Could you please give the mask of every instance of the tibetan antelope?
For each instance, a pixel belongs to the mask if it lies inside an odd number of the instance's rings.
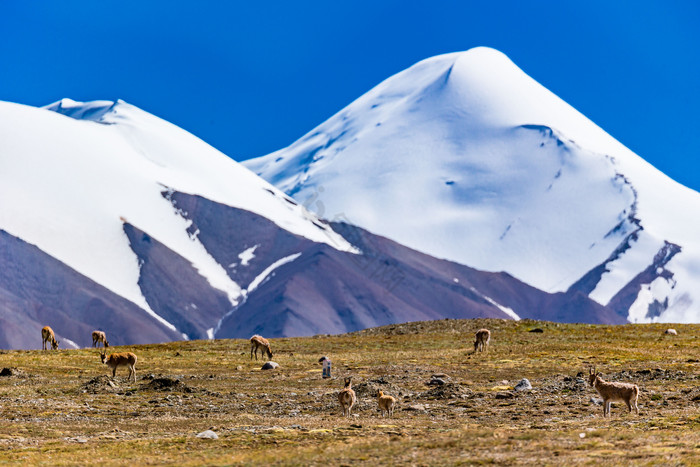
[[[259,335],[255,335],[250,338],[251,346],[251,354],[250,358],[252,359],[254,353],[256,361],[258,359],[257,355],[259,349],[262,357],[267,353],[269,359],[271,359],[273,355],[271,349],[270,344],[268,340]]]
[[[47,346],[47,342],[51,344],[53,350],[58,350],[59,341],[56,340],[54,332],[50,326],[44,326],[41,331],[42,336],[42,340],[43,350],[48,350]]]
[[[117,368],[121,366],[127,367],[129,371],[128,380],[133,377],[133,381],[136,382],[135,371],[135,365],[137,361],[137,357],[133,352],[112,353],[108,358],[105,353],[101,351],[100,355],[102,364],[103,363],[112,369],[113,378],[115,377]]]
[[[474,353],[478,351],[483,351],[487,349],[490,339],[490,331],[484,328],[477,331],[475,335],[474,349]]]
[[[589,383],[598,393],[603,399],[603,413],[604,417],[610,414],[610,408],[611,402],[616,401],[625,402],[631,414],[633,406],[637,414],[639,414],[637,403],[639,393],[639,389],[637,385],[629,383],[613,382],[606,382],[600,376],[600,374],[595,372],[595,368],[589,368]]]
[[[344,389],[339,392],[338,397],[340,403],[343,410],[343,416],[349,417],[351,414],[351,410],[356,402],[356,395],[354,391],[351,386],[351,381],[352,377],[345,377],[345,385]]]
[[[382,390],[379,390],[377,398],[378,400],[378,404],[380,411],[383,416],[389,416],[389,417],[393,416],[394,407],[396,403],[396,399],[389,395],[384,395]]]
[[[92,343],[93,347],[97,347],[98,345],[96,344],[102,343],[104,348],[110,347],[109,346],[109,344],[107,340],[106,335],[104,332],[95,330],[97,331],[92,331]]]

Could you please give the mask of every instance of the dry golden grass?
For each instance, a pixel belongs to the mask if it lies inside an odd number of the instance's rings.
[[[700,465],[700,341],[700,325],[675,325],[679,336],[663,336],[666,325],[598,326],[492,320],[444,320],[391,326],[346,335],[270,340],[280,370],[259,371],[262,361],[250,361],[248,340],[197,341],[115,348],[110,351],[132,351],[138,355],[136,384],[127,382],[123,367],[112,382],[95,349],[48,351],[0,351],[0,368],[13,368],[12,376],[0,376],[0,463],[68,465],[137,465],[160,464],[186,465],[275,464],[295,465],[414,464],[605,464]],[[594,364],[606,379],[633,382],[640,386],[640,416],[629,414],[621,404],[613,404],[612,417],[603,419],[601,406],[590,402],[596,393],[576,379]],[[350,374],[359,399],[353,417],[343,419],[336,395]],[[394,418],[380,418],[375,396],[378,388],[399,400]],[[472,354],[474,332],[483,326],[491,329],[492,339],[487,353]],[[333,379],[323,381],[317,359],[326,354],[333,360]],[[534,390],[521,393],[511,390],[522,377],[530,380]],[[219,434],[219,440],[197,439],[196,434],[210,428]],[[446,384],[440,386],[426,385],[436,373]],[[543,333],[527,332],[534,328],[543,328]]]

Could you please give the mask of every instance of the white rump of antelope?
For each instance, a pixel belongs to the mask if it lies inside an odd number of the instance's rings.
[[[489,330],[484,328],[477,331],[475,335],[474,350],[474,354],[478,351],[482,351],[486,350],[490,341],[490,334],[491,334]]]
[[[338,397],[341,406],[343,410],[343,416],[349,417],[351,414],[351,410],[356,402],[356,395],[354,391],[351,386],[351,381],[352,377],[346,377],[345,380],[345,385],[344,389],[339,392]]]
[[[629,383],[613,382],[606,382],[601,378],[599,373],[596,373],[595,368],[589,368],[589,384],[596,389],[598,393],[603,399],[603,413],[604,417],[610,413],[610,408],[611,402],[625,402],[631,414],[633,407],[638,415],[639,413],[637,402],[639,393],[639,389],[637,385]]]
[[[47,350],[47,342],[50,343],[53,350],[58,350],[59,341],[56,340],[54,332],[50,326],[44,326],[41,331],[42,337],[42,344],[43,350]]]
[[[137,361],[137,357],[133,352],[112,353],[108,358],[105,353],[101,351],[100,355],[102,364],[103,363],[112,369],[112,377],[115,377],[117,368],[121,366],[127,367],[129,371],[128,380],[133,377],[133,381],[136,382],[135,371],[135,365]]]
[[[109,344],[107,340],[106,335],[104,332],[96,330],[92,332],[92,343],[93,347],[98,347],[98,345],[96,344],[102,343],[104,348],[110,347],[109,346]]]
[[[396,399],[389,395],[384,395],[383,391],[379,389],[377,398],[378,400],[378,405],[382,416],[393,416],[394,407],[396,403]]]
[[[250,338],[251,346],[251,354],[250,358],[252,359],[254,353],[256,361],[258,359],[257,355],[259,349],[262,357],[263,356],[264,358],[265,352],[270,360],[273,355],[271,349],[270,344],[268,340],[259,335],[255,335]]]

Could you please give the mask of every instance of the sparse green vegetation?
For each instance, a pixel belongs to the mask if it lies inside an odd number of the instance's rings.
[[[0,376],[0,463],[69,465],[74,464],[128,465],[140,464],[223,465],[250,463],[330,465],[383,464],[571,464],[584,463],[700,464],[700,373],[698,367],[700,325],[676,325],[679,336],[663,336],[664,325],[597,326],[526,321],[476,320],[444,320],[389,326],[346,335],[270,340],[280,370],[259,371],[262,361],[250,361],[248,340],[195,341],[117,348],[113,351],[132,351],[138,355],[136,383],[127,382],[127,371],[121,367],[113,381],[95,349],[48,351],[0,351],[0,369],[8,367],[8,376]],[[611,418],[604,419],[595,391],[581,381],[592,364],[609,380],[633,382],[640,386],[640,416],[629,414],[623,404],[613,404]],[[352,412],[359,416],[343,419],[336,395],[351,374],[358,401]],[[394,418],[380,418],[375,396],[378,389],[399,399]],[[483,326],[493,333],[487,353],[472,354],[474,332]],[[333,358],[333,379],[322,380],[318,359],[323,354]],[[520,393],[512,389],[523,378],[528,378],[534,389]],[[219,440],[197,439],[196,434],[209,428],[218,433]],[[428,385],[434,375],[444,383]],[[544,333],[527,332],[538,326]]]

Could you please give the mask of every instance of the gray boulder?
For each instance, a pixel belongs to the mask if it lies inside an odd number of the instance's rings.
[[[532,386],[528,379],[524,378],[513,388],[517,391],[527,391],[532,389]]]

